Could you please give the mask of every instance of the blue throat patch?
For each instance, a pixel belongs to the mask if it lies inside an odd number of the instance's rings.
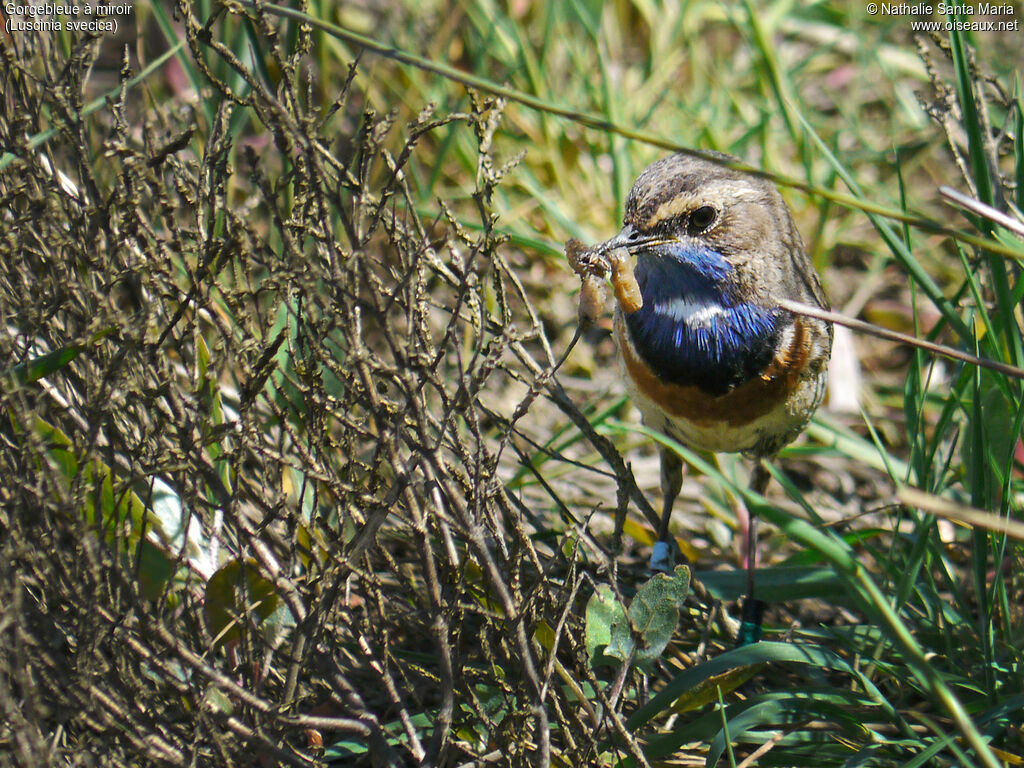
[[[722,395],[760,374],[771,363],[784,320],[771,310],[736,298],[726,278],[733,268],[717,253],[706,248],[686,249],[679,245],[671,245],[639,254],[635,275],[643,297],[643,308],[625,317],[632,341],[642,359],[661,380],[685,386],[695,386],[712,395]],[[678,307],[674,318],[671,308]]]

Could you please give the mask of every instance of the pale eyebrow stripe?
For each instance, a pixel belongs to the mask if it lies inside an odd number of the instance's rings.
[[[700,202],[718,197],[730,197],[736,199],[759,199],[763,192],[744,179],[726,179],[705,187],[700,195],[694,194],[680,194],[662,203],[646,222],[645,227],[650,228],[665,220],[681,214]]]

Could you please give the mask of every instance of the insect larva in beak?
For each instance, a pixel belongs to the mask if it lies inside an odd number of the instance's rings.
[[[637,282],[634,275],[632,262],[628,251],[624,248],[616,248],[605,255],[613,269],[611,279],[614,289],[616,299],[624,312],[628,314],[638,311],[643,305],[643,299]]]

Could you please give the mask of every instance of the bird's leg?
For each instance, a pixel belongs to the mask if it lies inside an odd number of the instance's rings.
[[[664,447],[660,447],[660,476],[663,505],[661,522],[658,533],[659,540],[667,540],[672,509],[682,487],[684,466],[681,458],[671,449]]]
[[[684,465],[681,458],[672,450],[663,446],[659,446],[661,487],[663,503],[662,513],[656,542],[651,559],[651,570],[668,572],[672,570],[674,555],[669,529],[673,505],[680,492],[682,486]]]
[[[755,573],[757,561],[758,538],[757,529],[757,516],[748,506],[746,511],[748,516],[744,545],[747,573],[746,595],[741,610],[741,624],[737,637],[737,647],[756,642],[760,639],[764,605],[755,595]],[[770,480],[770,474],[761,460],[758,460],[753,469],[750,480],[750,490],[759,495],[763,495]]]

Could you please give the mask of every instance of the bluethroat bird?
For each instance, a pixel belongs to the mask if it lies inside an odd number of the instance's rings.
[[[829,304],[783,198],[770,181],[720,164],[736,159],[718,152],[704,155],[677,154],[654,163],[639,175],[626,201],[624,227],[616,237],[590,250],[612,266],[617,298],[613,329],[629,392],[646,425],[697,451],[741,452],[756,459],[750,485],[762,494],[770,477],[761,462],[798,436],[823,398],[832,341],[831,324],[781,309],[779,300],[789,300],[828,309]],[[682,484],[683,464],[676,452],[659,446],[663,506],[656,559],[668,560],[668,523]],[[751,518],[744,533],[748,581],[743,620],[759,636],[761,605],[754,597],[753,572],[756,551],[756,520]],[[614,276],[626,254],[637,257],[633,273],[640,299],[631,297]]]

